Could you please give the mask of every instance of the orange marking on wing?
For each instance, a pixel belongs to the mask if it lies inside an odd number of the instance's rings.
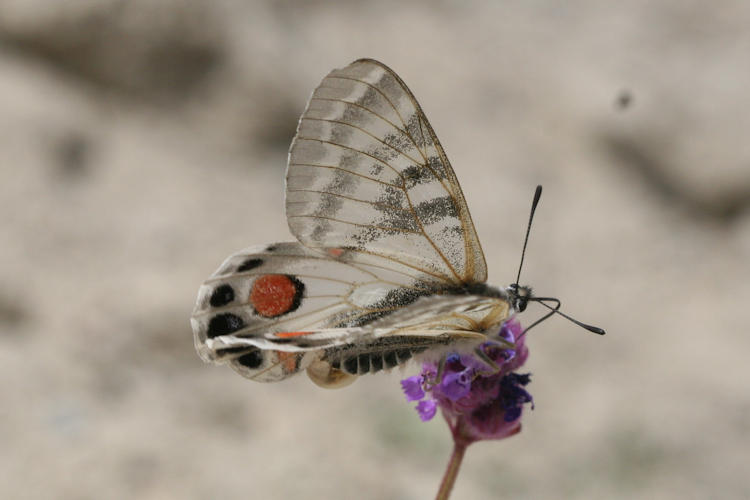
[[[289,352],[275,351],[275,355],[276,354],[284,369],[286,373],[295,373],[297,370],[297,358],[298,354]]]
[[[327,250],[328,254],[335,258],[339,258],[345,252],[344,249],[338,248],[331,248]]]
[[[250,302],[259,316],[268,317],[276,317],[296,308],[299,304],[299,298],[300,286],[289,276],[278,274],[259,276],[253,284],[250,296]]]
[[[276,335],[281,338],[289,338],[302,336],[307,335],[314,333],[315,332],[309,331],[298,331],[294,332],[277,332]]]

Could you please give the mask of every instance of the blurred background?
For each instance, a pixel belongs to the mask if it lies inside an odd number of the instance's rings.
[[[748,498],[750,304],[750,4],[742,1],[570,1],[402,2],[119,0],[4,0],[0,2],[0,306],[0,497],[24,499],[264,499],[309,498],[420,499],[434,496],[452,445],[446,425],[438,418],[425,425],[405,401],[398,382],[406,373],[365,377],[341,392],[321,390],[303,376],[271,386],[244,380],[227,368],[204,365],[195,354],[189,319],[199,284],[232,252],[249,245],[291,239],[284,216],[283,181],[287,151],[308,96],[327,72],[363,56],[379,59],[397,71],[419,99],[453,163],[481,237],[493,284],[508,285],[514,278],[534,186],[545,185],[522,277],[541,294],[561,297],[566,312],[609,331],[602,339],[558,318],[535,329],[529,339],[536,410],[525,413],[523,433],[505,441],[480,443],[470,448],[453,494],[455,499]],[[528,324],[544,311],[532,306],[522,319]]]

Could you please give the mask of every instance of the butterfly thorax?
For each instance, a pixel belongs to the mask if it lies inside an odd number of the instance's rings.
[[[532,288],[528,286],[520,286],[516,283],[513,283],[505,289],[510,302],[514,310],[518,312],[523,312],[526,308],[530,299],[533,297]]]
[[[460,286],[445,288],[419,298],[410,304],[384,315],[366,326],[373,331],[373,335],[367,335],[356,341],[326,349],[321,361],[330,365],[333,371],[351,375],[361,375],[395,367],[415,357],[425,360],[437,359],[449,352],[471,352],[479,344],[491,338],[499,329],[500,325],[513,314],[512,302],[507,290],[482,283],[469,283]],[[396,331],[380,335],[379,331],[387,332],[397,325]]]
[[[503,289],[484,283],[466,283],[460,286],[447,289],[445,293],[459,295],[473,295],[496,298],[509,299],[509,295],[507,289]]]

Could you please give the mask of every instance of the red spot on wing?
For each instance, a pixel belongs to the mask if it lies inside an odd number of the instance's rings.
[[[279,316],[292,311],[299,307],[304,289],[304,285],[297,279],[287,275],[273,274],[259,277],[254,281],[250,295],[250,302],[258,315],[269,318]]]
[[[277,332],[276,335],[281,338],[289,338],[307,335],[314,333],[315,332],[309,331],[298,331],[296,332]]]

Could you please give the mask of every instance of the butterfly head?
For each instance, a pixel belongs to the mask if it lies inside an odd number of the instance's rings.
[[[518,312],[523,312],[527,307],[529,300],[533,298],[532,288],[528,286],[519,286],[516,282],[507,287],[506,291],[509,296],[511,304],[514,310]]]

